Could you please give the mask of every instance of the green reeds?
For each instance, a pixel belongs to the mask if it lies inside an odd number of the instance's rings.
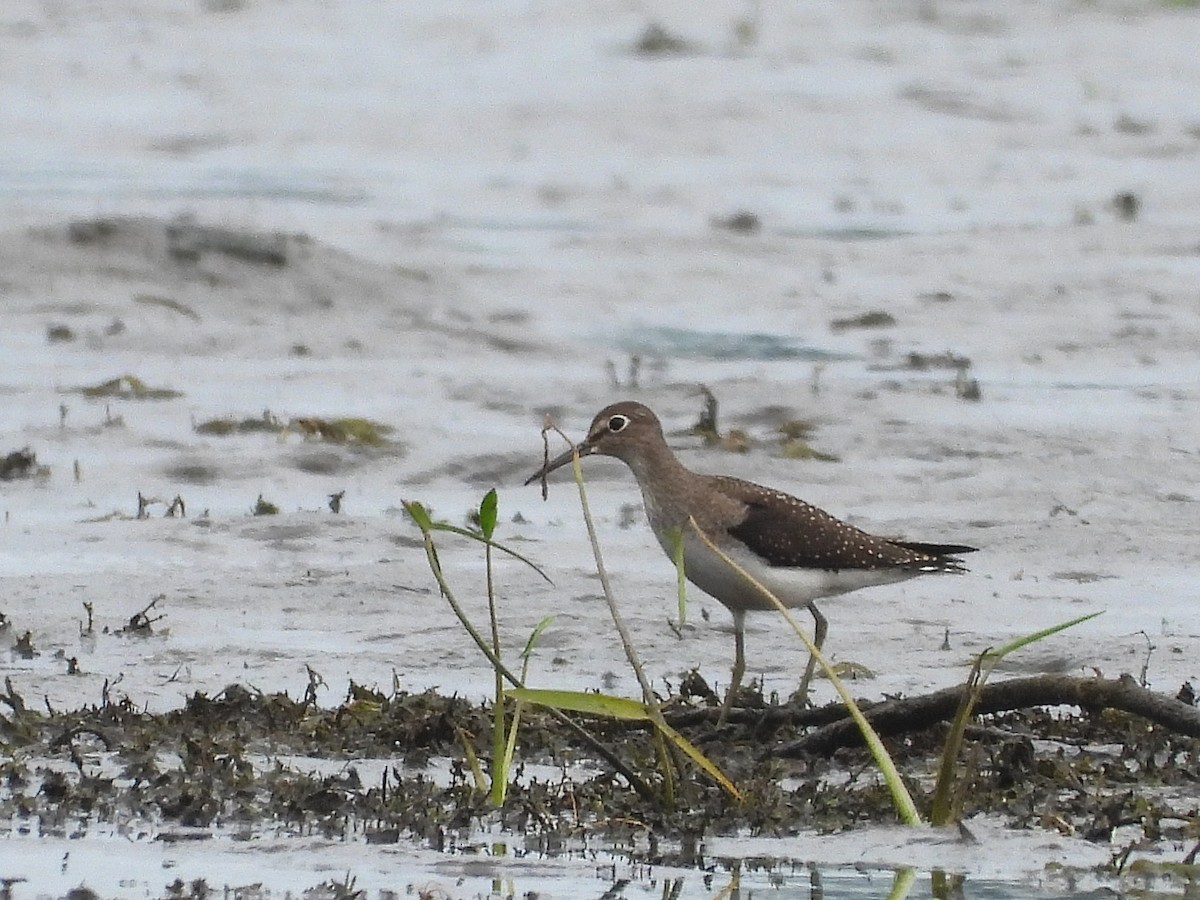
[[[552,616],[541,620],[531,634],[522,653],[522,668],[519,677],[505,664],[499,651],[498,624],[490,549],[499,550],[531,567],[549,583],[549,578],[541,568],[517,552],[494,540],[497,502],[494,489],[481,502],[479,512],[480,527],[478,531],[433,520],[427,508],[417,501],[402,501],[403,507],[422,533],[427,560],[441,593],[465,630],[488,661],[496,675],[495,685],[498,692],[494,700],[489,800],[497,806],[505,799],[524,699],[514,696],[515,704],[511,722],[506,725],[504,713],[506,697],[503,686],[505,682],[518,689],[523,688],[530,655],[542,631],[550,624]],[[446,532],[466,537],[485,545],[492,642],[484,638],[459,603],[444,574],[434,539],[435,532]],[[621,775],[644,800],[659,801],[659,794],[605,745],[561,710],[551,705],[548,710],[555,719],[570,729]],[[485,784],[481,765],[471,749],[466,735],[462,735],[465,756],[482,791]]]
[[[931,823],[939,826],[948,824],[956,818],[961,809],[961,802],[954,802],[953,791],[956,781],[956,765],[965,737],[966,729],[988,678],[998,663],[1010,653],[1102,614],[1097,612],[1081,616],[1016,639],[997,649],[988,649],[977,656],[967,678],[957,711],[944,745],[930,810]]]
[[[531,634],[522,653],[522,668],[520,678],[511,672],[502,660],[493,572],[493,549],[497,549],[527,565],[549,582],[549,578],[542,569],[530,560],[493,539],[497,521],[498,499],[494,488],[486,494],[478,509],[479,531],[434,521],[423,504],[413,501],[402,501],[403,507],[423,534],[428,561],[441,590],[459,621],[490,662],[494,675],[494,695],[491,743],[492,751],[489,798],[494,805],[501,806],[505,800],[521,711],[520,701],[516,704],[510,726],[505,723],[505,681],[521,686],[526,676],[530,654],[539,636],[550,623],[552,617],[541,620]],[[432,536],[434,532],[447,532],[467,537],[485,546],[486,580],[491,643],[481,635],[454,596],[446,581]],[[479,788],[485,783],[480,765],[466,735],[460,735],[466,757]]]

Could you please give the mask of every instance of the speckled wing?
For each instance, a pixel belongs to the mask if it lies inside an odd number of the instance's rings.
[[[965,571],[959,562],[948,554],[969,552],[975,549],[967,546],[895,542],[871,535],[842,521],[814,506],[782,492],[731,477],[712,476],[713,486],[728,496],[746,505],[746,514],[740,523],[727,529],[730,535],[743,543],[771,566],[827,570],[892,568],[915,571]]]

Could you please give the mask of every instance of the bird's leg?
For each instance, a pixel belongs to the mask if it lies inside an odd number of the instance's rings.
[[[735,660],[731,675],[731,681],[718,720],[718,727],[724,724],[735,700],[741,684],[745,669],[744,648],[744,633],[745,611],[733,611],[735,642]]]
[[[814,630],[813,643],[818,651],[822,650],[825,639],[827,635],[828,625],[827,619],[819,610],[814,603],[810,601],[807,606],[814,619]],[[797,692],[802,704],[807,705],[809,688],[816,666],[816,655],[810,655],[804,674]]]

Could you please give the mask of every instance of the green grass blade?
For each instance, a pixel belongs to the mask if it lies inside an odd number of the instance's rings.
[[[516,739],[524,706],[521,701],[516,701],[504,751],[502,770],[506,773],[510,772],[515,752]],[[501,805],[504,800],[501,796]]]
[[[1070,620],[1038,631],[1012,641],[998,649],[985,651],[984,656],[997,662],[1010,653],[1057,633],[1102,615],[1104,611],[1098,611],[1093,613],[1080,616]]]
[[[537,623],[530,635],[523,650],[521,652],[521,656],[527,658],[532,654],[541,635],[557,617],[553,616],[547,616]]]
[[[523,684],[526,679],[529,665],[532,654],[541,635],[549,626],[554,620],[556,616],[548,616],[539,621],[531,633],[520,655],[522,662],[521,680]]]
[[[401,500],[402,506],[406,513],[412,518],[414,522],[423,533],[434,529],[434,524],[426,507],[418,501],[409,501]]]
[[[630,721],[651,721],[651,716],[642,702],[627,698],[587,692],[528,688],[514,688],[506,691],[506,695],[520,701],[559,709]]]
[[[474,780],[475,789],[481,793],[487,790],[487,782],[484,776],[481,765],[467,734],[462,728],[456,727],[456,730]]]
[[[664,722],[656,722],[656,726],[671,742],[732,796],[736,799],[742,800],[743,796],[737,788],[712,761],[688,740]]]
[[[495,808],[502,806],[507,792],[510,755],[508,736],[505,729],[504,704],[502,690],[493,705],[492,741],[492,752],[490,801]],[[515,739],[516,723],[514,719],[512,730]],[[497,682],[501,681],[501,677],[497,672],[496,676]]]
[[[527,641],[525,646],[520,655],[522,663],[521,672],[521,683],[524,684],[527,679],[529,665],[533,651],[539,638],[542,633],[554,620],[555,616],[549,616],[542,619],[535,627]]]
[[[449,523],[429,521],[426,512],[426,519],[429,531],[438,531],[456,534],[487,545],[521,562],[536,572],[548,583],[554,584],[542,568],[523,555],[500,543],[485,537],[481,532],[453,525]],[[401,502],[406,505],[407,510],[406,500]],[[421,528],[419,520],[417,525]]]
[[[507,792],[508,778],[506,747],[504,677],[498,669],[494,669],[492,743],[491,774],[491,803],[497,807],[502,806]],[[491,545],[486,545],[485,549],[486,587],[492,647],[497,659],[502,658],[493,574],[493,555]],[[494,531],[496,510],[494,488],[486,495],[480,507],[482,524],[485,510],[489,505],[487,499],[491,498],[491,518],[490,527]],[[483,524],[484,529],[488,529],[488,524]]]

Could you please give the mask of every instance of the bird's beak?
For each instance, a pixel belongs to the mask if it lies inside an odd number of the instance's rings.
[[[590,455],[595,452],[595,447],[586,440],[555,458],[547,461],[544,466],[527,479],[524,483],[527,486],[539,480],[543,480],[552,472],[572,462],[577,453],[581,458]]]

